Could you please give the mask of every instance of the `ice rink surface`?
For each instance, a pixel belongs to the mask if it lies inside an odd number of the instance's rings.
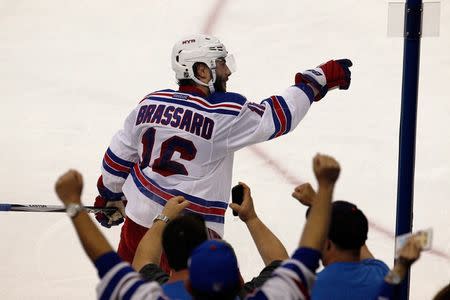
[[[206,1],[112,1],[0,0],[0,73],[1,203],[44,204],[60,204],[52,190],[56,178],[70,167],[83,172],[85,182],[84,203],[93,204],[102,156],[114,132],[120,128],[125,117],[143,96],[155,90],[176,87],[170,64],[170,53],[173,43],[187,33],[210,32],[218,36],[236,57],[239,71],[231,76],[227,88],[257,102],[292,85],[295,72],[313,67],[332,58],[349,57],[354,63],[351,88],[347,91],[332,91],[323,101],[314,104],[305,119],[294,132],[277,140],[239,151],[235,156],[234,181],[245,181],[251,188],[257,211],[262,219],[280,237],[290,253],[294,249],[304,222],[304,209],[289,196],[296,183],[314,180],[310,161],[316,152],[331,154],[339,160],[343,168],[334,198],[353,201],[365,212],[371,223],[368,246],[376,256],[392,267],[394,242],[398,145],[403,45],[403,39],[387,37],[387,2],[378,0],[308,1],[299,0],[261,1],[252,0]],[[430,299],[436,291],[450,280],[450,155],[450,101],[447,90],[450,73],[450,8],[444,0],[441,6],[441,37],[422,39],[417,137],[414,214],[414,229],[434,228],[434,251],[425,253],[412,269],[411,299]],[[0,213],[0,299],[94,299],[97,272],[85,256],[67,215],[54,213]],[[228,212],[225,237],[235,247],[245,280],[257,274],[263,265],[244,225]],[[115,248],[120,229],[103,230]]]

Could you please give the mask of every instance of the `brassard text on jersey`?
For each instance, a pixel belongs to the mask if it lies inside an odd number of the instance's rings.
[[[139,110],[136,120],[135,125],[146,123],[159,124],[180,129],[203,138],[207,140],[211,139],[214,127],[214,121],[211,119],[201,114],[182,107],[162,104],[156,105],[155,103],[150,105],[142,105]]]

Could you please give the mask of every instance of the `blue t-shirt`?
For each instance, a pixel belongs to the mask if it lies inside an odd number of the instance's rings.
[[[317,274],[317,278],[312,290],[312,300],[327,300],[331,299],[336,300],[374,299],[378,295],[380,288],[385,276],[389,270],[388,266],[382,261],[375,259],[366,259],[359,262],[338,262],[330,264]]]
[[[191,295],[189,294],[185,288],[183,279],[178,281],[176,281],[168,283],[163,284],[162,287],[164,293],[169,299],[174,300],[188,300],[192,299]]]

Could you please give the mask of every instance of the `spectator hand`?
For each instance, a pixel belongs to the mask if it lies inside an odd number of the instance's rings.
[[[120,224],[124,222],[124,218],[126,217],[125,211],[126,201],[124,200],[119,200],[109,201],[99,195],[95,200],[94,207],[115,207],[118,209],[113,212],[97,212],[95,215],[96,220],[103,226],[109,228]]]
[[[416,261],[420,256],[422,249],[420,241],[416,238],[418,236],[416,235],[412,235],[408,240],[405,245],[401,248],[399,254],[398,263],[406,267],[408,267]]]
[[[55,190],[58,196],[62,202],[66,205],[70,203],[81,203],[81,195],[83,186],[83,182],[82,175],[78,171],[71,169],[59,177],[55,185]]]
[[[183,196],[177,196],[168,200],[168,201],[162,211],[162,214],[166,216],[171,220],[172,220],[180,214],[190,203],[190,202],[186,200]]]
[[[339,176],[340,170],[339,164],[333,157],[325,155],[317,154],[313,160],[313,169],[316,177],[320,185],[333,185],[337,180]]]
[[[257,218],[257,216],[254,207],[250,189],[245,183],[241,182],[238,183],[243,186],[243,200],[241,205],[239,205],[235,203],[231,203],[230,202],[229,207],[238,213],[239,218],[245,223],[252,219]]]
[[[312,187],[310,183],[305,183],[296,187],[293,193],[292,192],[292,196],[305,206],[311,206],[316,196],[316,193]]]
[[[351,72],[349,68],[352,66],[352,62],[348,59],[341,59],[337,60],[331,60],[321,65],[314,69],[307,70],[302,73],[297,73],[295,79],[295,84],[303,83],[310,84],[315,90],[315,97],[314,101],[318,101],[324,97],[328,91],[337,88],[345,90],[349,88],[351,80]]]
[[[404,246],[400,249],[399,256],[396,260],[394,266],[393,270],[386,275],[385,280],[386,280],[395,284],[399,283],[398,280],[403,280],[407,272],[409,267],[420,257],[420,253],[422,249],[420,242],[416,239],[416,235],[412,235],[407,241]]]

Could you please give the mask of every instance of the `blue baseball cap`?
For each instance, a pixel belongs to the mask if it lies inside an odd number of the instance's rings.
[[[194,249],[188,262],[189,274],[189,278],[193,289],[202,293],[213,294],[220,294],[235,289],[241,285],[241,278],[237,260],[234,250],[229,244],[221,240],[209,240],[204,242],[196,248]]]

